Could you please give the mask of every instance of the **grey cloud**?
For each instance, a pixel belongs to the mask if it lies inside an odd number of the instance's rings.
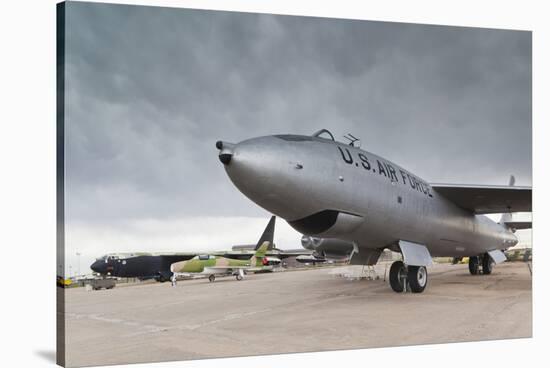
[[[340,136],[349,132],[361,137],[365,149],[384,156],[432,182],[461,182],[503,185],[511,172],[517,175],[518,184],[531,185],[531,34],[527,32],[343,20],[99,4],[69,3],[67,7],[66,164],[68,219],[97,222],[131,218],[156,218],[200,215],[265,215],[264,211],[252,204],[231,185],[216,157],[215,140],[239,141],[253,136],[287,132],[308,134],[325,127]]]

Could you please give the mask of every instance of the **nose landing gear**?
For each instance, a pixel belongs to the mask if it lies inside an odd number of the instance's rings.
[[[480,274],[487,275],[491,274],[493,269],[494,263],[493,259],[490,257],[488,253],[484,253],[483,255],[479,256],[473,256],[469,258],[469,270],[472,275],[478,275]],[[481,270],[480,268],[481,265]]]
[[[239,281],[243,280],[244,276],[244,271],[243,269],[239,269],[235,275],[237,281]]]
[[[490,256],[487,253],[483,255],[482,260],[482,268],[483,274],[488,275],[492,273],[494,262]]]
[[[413,293],[422,293],[427,285],[428,275],[426,267],[422,266],[407,266],[401,261],[395,261],[390,268],[389,279],[391,288],[396,292],[406,292],[408,288]]]
[[[471,256],[473,257],[469,257],[469,271],[471,275],[475,275],[479,274],[479,257],[477,256]]]

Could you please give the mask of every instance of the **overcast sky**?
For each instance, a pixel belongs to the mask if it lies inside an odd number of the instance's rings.
[[[81,268],[86,268],[94,257],[113,251],[138,251],[228,249],[232,244],[255,243],[270,215],[247,199],[232,185],[217,157],[216,140],[236,142],[252,137],[277,133],[309,134],[326,127],[338,138],[349,132],[362,139],[362,148],[389,159],[432,183],[507,184],[510,173],[516,176],[516,185],[531,185],[531,32],[252,14],[104,4],[68,3],[66,9],[66,245],[68,262],[77,269],[75,252],[82,252]],[[299,248],[299,235],[282,220],[278,220],[275,240],[281,248]]]

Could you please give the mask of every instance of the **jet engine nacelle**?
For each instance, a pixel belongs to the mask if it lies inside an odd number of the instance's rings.
[[[303,234],[326,238],[338,238],[355,230],[363,221],[362,217],[354,214],[333,210],[324,210],[300,219],[288,222],[292,227]]]
[[[262,260],[262,265],[266,266],[270,265],[274,265],[276,266],[281,264],[281,260],[279,258],[275,257],[263,257]]]
[[[321,238],[303,235],[301,239],[301,243],[304,248],[309,250],[313,250],[319,257],[338,258],[348,256],[353,250],[353,243],[351,242],[333,238]]]

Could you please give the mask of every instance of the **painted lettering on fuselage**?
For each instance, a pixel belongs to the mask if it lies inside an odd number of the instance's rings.
[[[386,177],[390,183],[400,183],[411,188],[411,189],[430,197],[432,197],[430,190],[430,186],[426,183],[413,175],[401,169],[397,169],[390,163],[380,159],[370,160],[365,152],[361,151],[357,153],[357,158],[355,158],[353,153],[348,148],[337,146],[340,156],[345,163],[364,171]],[[374,165],[371,163],[375,161]],[[401,177],[399,179],[398,173]]]

